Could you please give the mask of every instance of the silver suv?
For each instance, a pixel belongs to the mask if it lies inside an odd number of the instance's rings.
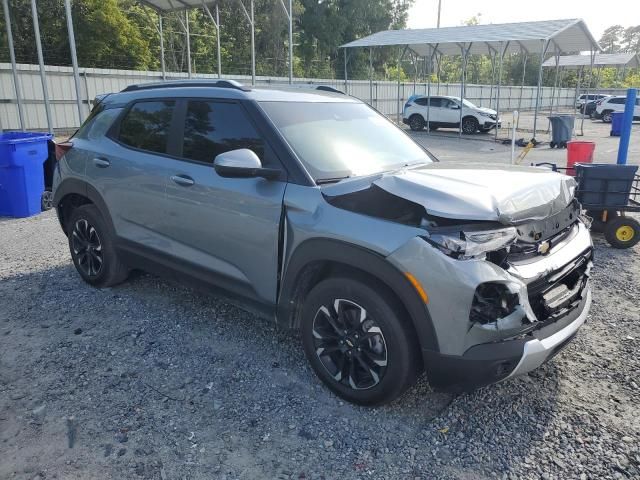
[[[439,163],[400,129],[362,102],[344,95],[320,91],[249,89],[231,81],[142,84],[102,97],[88,119],[68,143],[59,145],[54,184],[54,204],[77,271],[88,284],[102,288],[123,282],[132,268],[157,273],[225,296],[285,328],[299,328],[306,356],[320,379],[339,396],[361,405],[388,403],[410,387],[424,370],[433,388],[452,391],[468,390],[529,372],[553,356],[571,340],[585,320],[592,300],[588,280],[592,256],[592,243],[574,196],[574,179],[544,169]]]

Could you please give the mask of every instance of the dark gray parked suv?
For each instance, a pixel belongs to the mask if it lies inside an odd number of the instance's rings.
[[[99,288],[123,282],[132,268],[163,274],[225,296],[284,327],[300,329],[305,353],[318,376],[331,390],[349,401],[370,405],[392,401],[411,385],[424,369],[433,388],[458,391],[472,389],[531,371],[553,356],[571,340],[585,320],[592,300],[588,280],[592,254],[591,239],[573,195],[575,184],[571,178],[543,169],[440,163],[382,115],[352,97],[321,91],[249,89],[230,81],[142,84],[102,97],[81,129],[66,143],[58,146],[60,157],[54,178],[54,203],[77,270],[86,282]]]

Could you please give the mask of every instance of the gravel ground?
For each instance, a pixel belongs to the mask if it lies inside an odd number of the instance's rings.
[[[0,479],[64,479],[272,479],[425,478],[591,479],[640,478],[640,422],[636,413],[640,398],[640,274],[640,247],[630,251],[613,250],[597,237],[593,308],[589,321],[575,340],[560,356],[531,375],[467,394],[454,396],[430,392],[425,380],[392,405],[371,410],[344,403],[320,385],[305,361],[299,338],[226,303],[140,273],[116,288],[97,290],[83,283],[72,266],[64,237],[52,211],[30,219],[0,219]]]

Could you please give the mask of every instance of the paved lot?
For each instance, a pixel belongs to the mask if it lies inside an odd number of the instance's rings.
[[[134,275],[125,285],[99,291],[84,284],[72,267],[65,240],[52,211],[29,219],[0,219],[0,479],[348,479],[352,478],[401,479],[640,479],[640,422],[637,411],[640,400],[640,247],[626,251],[612,250],[596,235],[596,267],[593,272],[594,302],[589,321],[565,352],[531,375],[458,396],[431,393],[424,379],[394,405],[371,410],[345,404],[321,386],[306,363],[296,334],[276,331],[273,326],[229,304],[147,275]],[[425,139],[442,160],[466,158],[474,161],[500,159],[504,152],[488,142]]]

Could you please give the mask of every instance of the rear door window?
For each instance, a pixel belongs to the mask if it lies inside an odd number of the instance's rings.
[[[427,98],[422,97],[424,98],[419,98],[414,101],[415,104],[422,106],[426,106],[427,104]]]
[[[626,100],[625,98],[614,98],[610,100],[609,99],[609,103],[616,104],[623,104],[627,101]]]
[[[200,100],[191,100],[188,104],[185,121],[182,157],[192,160],[213,164],[215,157],[220,154],[232,150],[246,148],[252,150],[260,159],[264,165],[272,165],[274,162],[272,153],[252,124],[240,104],[220,101]]]
[[[444,107],[443,106],[443,98],[436,97],[430,99],[430,106],[436,108]]]
[[[143,150],[156,153],[166,153],[171,123],[175,106],[175,100],[164,100],[160,101],[143,101],[136,103],[131,107],[122,120],[119,127],[119,140],[126,145]]]

